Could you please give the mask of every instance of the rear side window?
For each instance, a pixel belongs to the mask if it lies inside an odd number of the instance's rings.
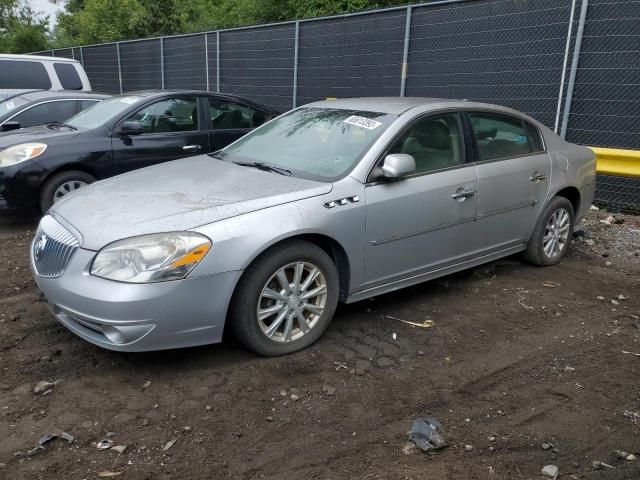
[[[80,100],[80,106],[79,111],[81,111],[91,107],[97,104],[97,103],[101,103],[99,101],[91,100]]]
[[[39,62],[25,61],[0,60],[0,89],[43,89],[48,91],[52,86],[49,76],[43,64]]]
[[[525,126],[528,136],[531,147],[533,152],[544,152],[544,146],[539,132],[537,128],[530,124],[525,122]]]
[[[54,69],[59,79],[62,86],[64,90],[82,90],[83,86],[80,78],[74,64],[66,63],[54,63]]]
[[[531,153],[531,148],[529,144],[529,140],[522,120],[507,115],[479,112],[473,112],[469,114],[479,150],[480,160],[489,160],[524,155]]]
[[[15,116],[11,121],[15,121],[20,123],[21,128],[23,128],[57,122],[63,122],[73,116],[77,113],[77,100],[60,101],[49,102],[34,106]]]

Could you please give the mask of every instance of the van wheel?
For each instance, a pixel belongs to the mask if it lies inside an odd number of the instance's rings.
[[[42,213],[46,212],[52,205],[74,191],[94,182],[95,178],[87,173],[80,171],[69,170],[58,173],[47,180],[41,190],[40,199],[40,209]]]
[[[296,240],[275,247],[267,251],[245,270],[234,294],[229,313],[230,327],[237,338],[246,348],[261,355],[272,356],[287,354],[303,349],[315,342],[327,328],[334,314],[338,302],[339,290],[339,279],[336,267],[331,259],[322,249],[306,241]]]
[[[525,259],[532,264],[540,266],[550,266],[559,263],[567,253],[573,232],[575,217],[573,206],[569,200],[563,197],[556,196],[549,202],[540,215],[525,252]]]

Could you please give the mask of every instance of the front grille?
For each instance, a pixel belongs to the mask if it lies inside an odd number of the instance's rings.
[[[42,277],[53,278],[61,276],[76,250],[79,246],[79,242],[77,238],[51,216],[47,215],[40,222],[36,235],[32,244],[31,251],[34,267],[37,274]]]

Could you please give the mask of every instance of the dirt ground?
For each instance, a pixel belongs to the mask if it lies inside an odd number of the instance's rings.
[[[231,340],[215,346],[142,354],[106,352],[81,340],[56,323],[36,293],[28,266],[27,248],[35,229],[34,219],[11,218],[0,223],[0,479],[93,479],[111,472],[119,479],[424,479],[540,479],[543,465],[558,465],[561,479],[640,479],[640,462],[616,458],[616,449],[640,455],[640,357],[627,352],[640,353],[640,217],[616,216],[623,224],[605,224],[607,213],[593,211],[567,259],[559,266],[543,269],[527,266],[514,257],[368,301],[341,307],[324,337],[311,348],[288,357],[265,359],[245,352]],[[408,432],[415,417],[432,416],[441,421],[449,447],[430,454],[407,448]],[[75,436],[73,444],[56,438],[32,456],[15,455],[32,449],[42,435],[61,431]],[[105,437],[127,447],[123,453],[95,448]],[[34,394],[34,385],[43,380],[56,383],[48,394]],[[600,461],[612,466],[595,470],[592,461]],[[425,324],[425,329],[400,320]]]

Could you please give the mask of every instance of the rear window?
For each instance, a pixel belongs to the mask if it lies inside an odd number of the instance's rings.
[[[0,60],[0,89],[50,89],[52,86],[49,76],[43,64],[39,62],[25,61]]]
[[[80,78],[74,64],[66,63],[54,63],[54,68],[62,86],[66,90],[82,90],[83,86]]]

